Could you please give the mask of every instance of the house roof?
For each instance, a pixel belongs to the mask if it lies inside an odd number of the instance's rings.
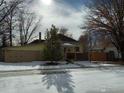
[[[58,34],[60,40],[64,42],[75,42],[73,43],[79,42],[74,39],[70,37],[66,36],[62,34]]]
[[[45,41],[46,40],[41,40],[37,39],[28,44],[35,44],[44,43]]]
[[[61,41],[65,43],[66,41],[66,43],[69,42],[73,43],[77,43],[79,41],[76,41],[76,40],[64,35],[60,34],[58,34],[58,36]],[[41,40],[37,39],[28,44],[35,44],[44,43],[45,41],[46,40]]]

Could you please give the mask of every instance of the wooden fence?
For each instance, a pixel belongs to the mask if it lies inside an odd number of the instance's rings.
[[[24,51],[20,50],[22,51],[18,50],[6,50],[5,53],[5,57],[4,58],[5,62],[25,62],[38,61],[42,60],[42,52],[40,51]]]
[[[88,60],[88,53],[67,53],[66,55],[66,59],[70,59],[79,61],[83,61]]]
[[[4,50],[2,49],[0,49],[0,61],[4,61]]]
[[[90,52],[89,55],[88,55],[90,60],[95,61],[107,61],[107,53],[101,52]]]

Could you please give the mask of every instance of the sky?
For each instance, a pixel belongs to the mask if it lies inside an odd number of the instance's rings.
[[[87,0],[35,0],[30,4],[29,9],[34,12],[39,16],[42,18],[41,23],[41,25],[39,29],[38,28],[39,32],[42,32],[42,36],[43,38],[45,31],[46,33],[46,29],[51,27],[52,23],[53,24],[59,28],[64,27],[68,29],[68,32],[73,34],[73,38],[77,40],[82,33],[82,29],[81,31],[80,27],[85,24],[87,13],[88,15],[87,7],[86,9],[85,5],[87,2]]]

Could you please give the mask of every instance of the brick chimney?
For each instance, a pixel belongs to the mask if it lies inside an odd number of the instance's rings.
[[[39,33],[39,41],[41,41],[42,37],[42,35],[40,31]]]

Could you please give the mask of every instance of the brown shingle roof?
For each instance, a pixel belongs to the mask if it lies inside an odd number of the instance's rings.
[[[76,40],[64,35],[60,34],[58,34],[58,36],[60,40],[60,41],[65,42],[77,43],[79,41],[76,41]],[[28,44],[33,44],[44,43],[45,41],[46,40],[41,40],[37,39]]]
[[[76,43],[79,42],[74,39],[64,35],[60,34],[58,34],[60,40],[64,42],[72,42]]]
[[[46,40],[41,40],[37,39],[28,44],[35,44],[44,43],[45,41]]]

